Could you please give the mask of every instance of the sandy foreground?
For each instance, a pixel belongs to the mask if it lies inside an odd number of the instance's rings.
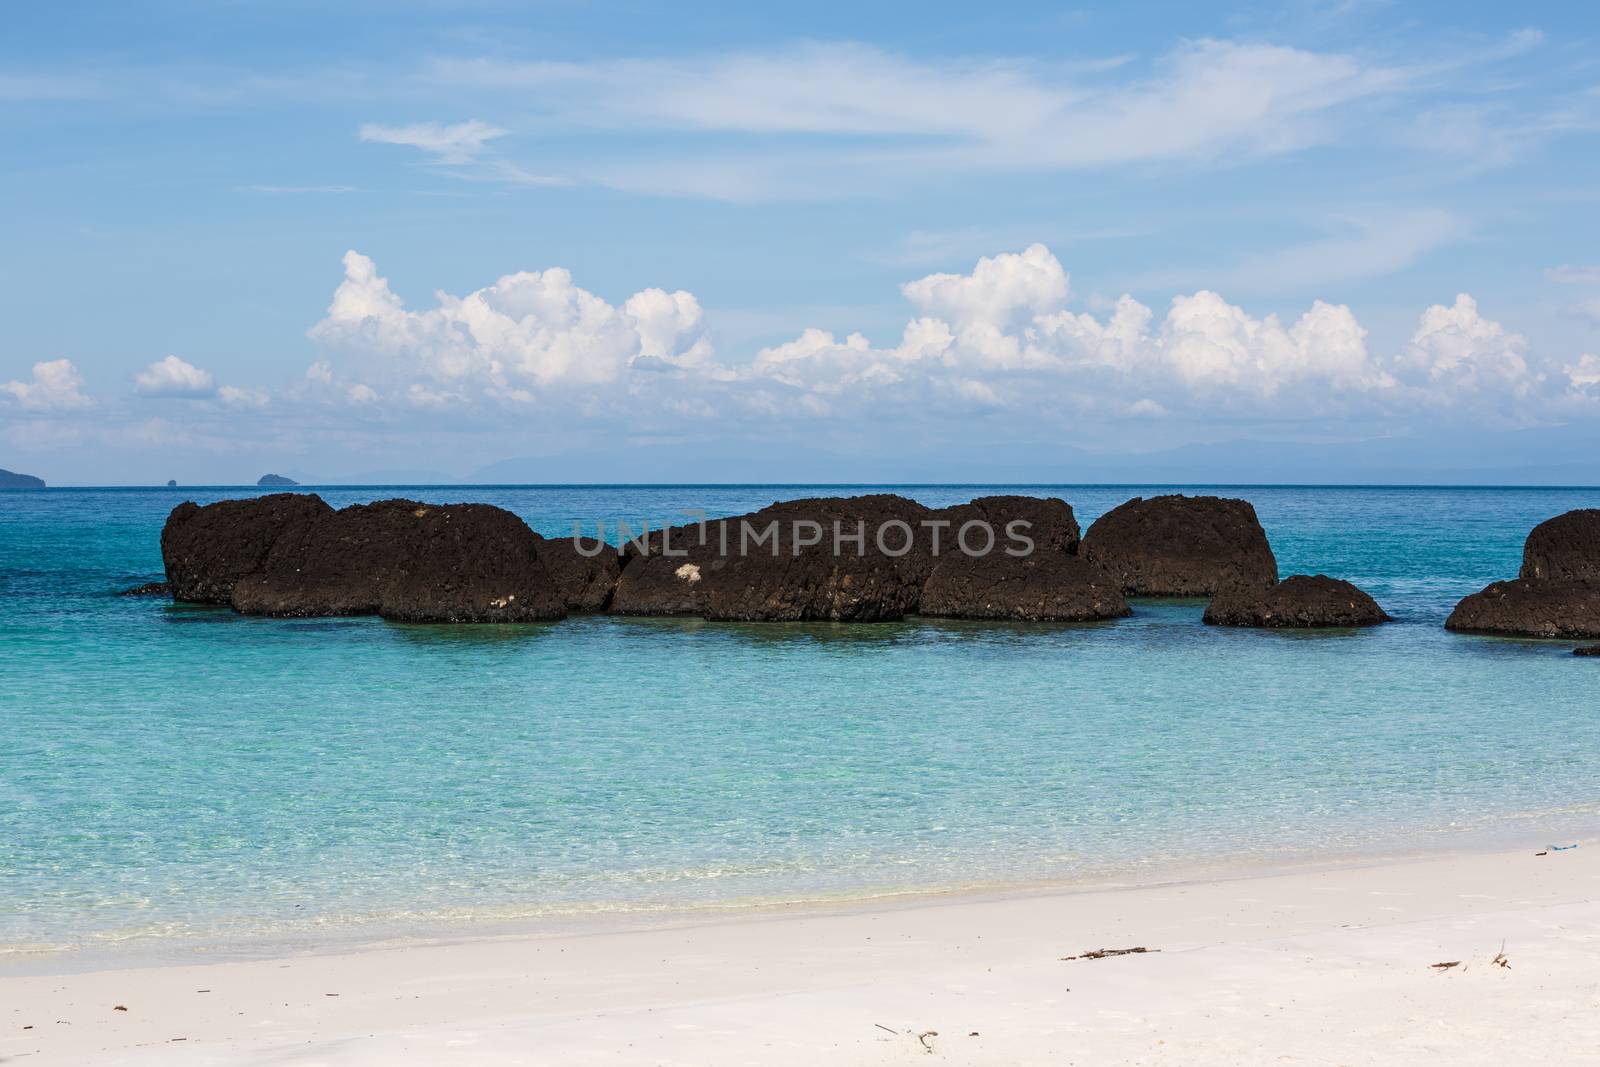
[[[575,935],[530,935],[293,958],[0,978],[0,1062],[154,1064],[863,1064],[951,1062],[961,1064],[1600,1064],[1600,844],[1576,849],[1438,858],[1161,887],[942,899],[845,909],[767,910],[708,922]],[[1063,960],[1089,950],[1139,947],[1160,951],[1093,959]]]

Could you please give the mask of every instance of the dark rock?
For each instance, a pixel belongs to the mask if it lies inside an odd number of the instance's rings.
[[[1351,583],[1321,575],[1294,575],[1270,587],[1236,586],[1219,593],[1208,606],[1203,617],[1206,624],[1227,626],[1284,628],[1324,628],[1368,626],[1390,621],[1390,616],[1367,594]]]
[[[915,611],[933,562],[930,531],[921,524],[935,513],[914,501],[886,494],[848,498],[823,498],[778,503],[749,515],[674,528],[645,539],[646,549],[625,544],[623,570],[610,608],[616,613],[640,615],[698,614],[710,619],[752,621],[879,621],[899,619]],[[862,547],[851,540],[858,531],[865,535]]]
[[[1574,649],[1574,655],[1588,657],[1600,657],[1600,645],[1593,645],[1580,647]]]
[[[315,616],[377,614],[391,620],[419,622],[518,622],[560,618],[565,612],[565,601],[536,555],[536,538],[523,521],[508,511],[484,504],[427,505],[406,499],[346,507],[279,539],[260,570],[236,583],[231,603],[242,613],[282,616]]]
[[[0,469],[0,489],[41,489],[46,487],[46,483],[41,479],[34,476],[22,474]]]
[[[123,590],[117,595],[131,597],[167,597],[171,595],[171,587],[169,583],[164,581],[155,581],[146,583]]]
[[[593,538],[576,539],[572,538],[554,539],[536,538],[536,555],[554,582],[568,611],[597,612],[606,610],[610,604],[621,572],[619,552],[610,545]]]
[[[1033,542],[1036,551],[1052,549],[1070,554],[1079,552],[1080,529],[1070,505],[1061,499],[1009,495],[977,498],[968,503],[942,509],[933,518],[949,520],[950,526],[940,529],[940,549],[953,548],[958,550],[962,527],[975,519],[994,531],[997,550],[1002,550],[1008,545],[1007,528],[1014,522],[1025,524],[1016,527],[1015,532]],[[981,527],[970,531],[967,542],[974,555],[981,555],[986,534]]]
[[[268,473],[262,476],[256,483],[258,487],[288,488],[298,486],[298,482],[283,476]]]
[[[940,554],[922,591],[919,613],[926,616],[975,619],[1006,619],[1044,621],[1090,621],[1126,616],[1132,613],[1118,586],[1086,559],[1054,548],[1039,548],[1025,556],[1009,556],[1002,548],[977,558],[960,553]]]
[[[1525,543],[1523,564],[1519,575],[1524,579],[1573,579],[1600,580],[1600,509],[1584,509],[1571,511],[1542,523],[1533,529]]]
[[[1600,638],[1600,581],[1519,578],[1511,581],[1496,582],[1460,601],[1446,622],[1446,628],[1455,631],[1553,638]]]
[[[312,494],[274,494],[248,499],[222,501],[202,507],[188,501],[171,511],[160,538],[166,574],[174,600],[200,603],[229,604],[236,581],[259,570],[278,540],[286,535],[300,533],[333,511],[320,497]]]
[[[170,480],[166,483],[168,488],[176,488],[178,484],[175,479],[168,479]]]
[[[1098,518],[1085,536],[1081,552],[1121,585],[1125,594],[1133,596],[1208,596],[1237,585],[1269,587],[1277,580],[1277,563],[1252,505],[1245,500],[1171,495],[1148,499],[1134,498]]]

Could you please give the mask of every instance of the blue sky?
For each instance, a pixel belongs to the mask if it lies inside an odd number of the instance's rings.
[[[61,3],[31,12],[0,39],[0,464],[63,483],[238,482],[270,469],[326,480],[380,475],[529,480],[1357,479],[1584,480],[1580,457],[1600,439],[1600,80],[1595,13],[1585,5],[1412,4],[806,5],[769,13],[756,5],[523,4],[436,0],[338,4],[157,1],[140,5]]]

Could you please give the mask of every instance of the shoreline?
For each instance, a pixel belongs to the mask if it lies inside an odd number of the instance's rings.
[[[1575,850],[1430,855],[1154,885],[963,894],[829,906],[775,906],[689,921],[563,932],[519,933],[267,958],[0,976],[0,1056],[33,1062],[372,1063],[793,1062],[880,1063],[922,1053],[914,1035],[937,1031],[936,1051],[962,1062],[1033,1062],[1075,1052],[1086,1063],[1156,1052],[1185,1063],[1253,1061],[1273,1050],[1332,1063],[1340,1050],[1363,1062],[1416,1062],[1418,1024],[1432,1010],[1456,1024],[1448,1031],[1431,1022],[1427,1039],[1462,1062],[1491,1062],[1487,1036],[1525,1061],[1583,1062],[1600,1044],[1600,978],[1593,977],[1593,950],[1600,945],[1600,851],[1587,839]],[[1063,960],[1085,951],[1134,947],[1161,951],[1100,960]],[[1238,1014],[1233,1029],[1218,1029],[1217,1012]],[[1503,940],[1510,968],[1491,963]]]
[[[132,933],[83,944],[0,947],[0,979],[138,968],[252,962],[520,938],[597,935],[692,926],[774,916],[847,914],[856,911],[1179,887],[1457,859],[1543,849],[1552,841],[1600,846],[1587,835],[1600,811],[1592,805],[1577,805],[1563,811],[1504,817],[1490,825],[1419,830],[1398,836],[1333,850],[1289,849],[1270,853],[1219,857],[1160,857],[1149,865],[1096,868],[1068,877],[1023,877],[999,881],[870,886],[791,897],[741,897],[659,903],[628,901],[563,902],[536,913],[510,905],[489,905],[465,912],[441,909],[305,919],[293,927],[257,927],[242,933]]]

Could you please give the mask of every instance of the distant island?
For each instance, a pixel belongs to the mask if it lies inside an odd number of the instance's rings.
[[[46,487],[46,483],[38,477],[22,474],[0,469],[0,489],[40,489]]]
[[[258,487],[294,487],[300,484],[296,481],[280,475],[268,473],[262,476],[256,483]]]

